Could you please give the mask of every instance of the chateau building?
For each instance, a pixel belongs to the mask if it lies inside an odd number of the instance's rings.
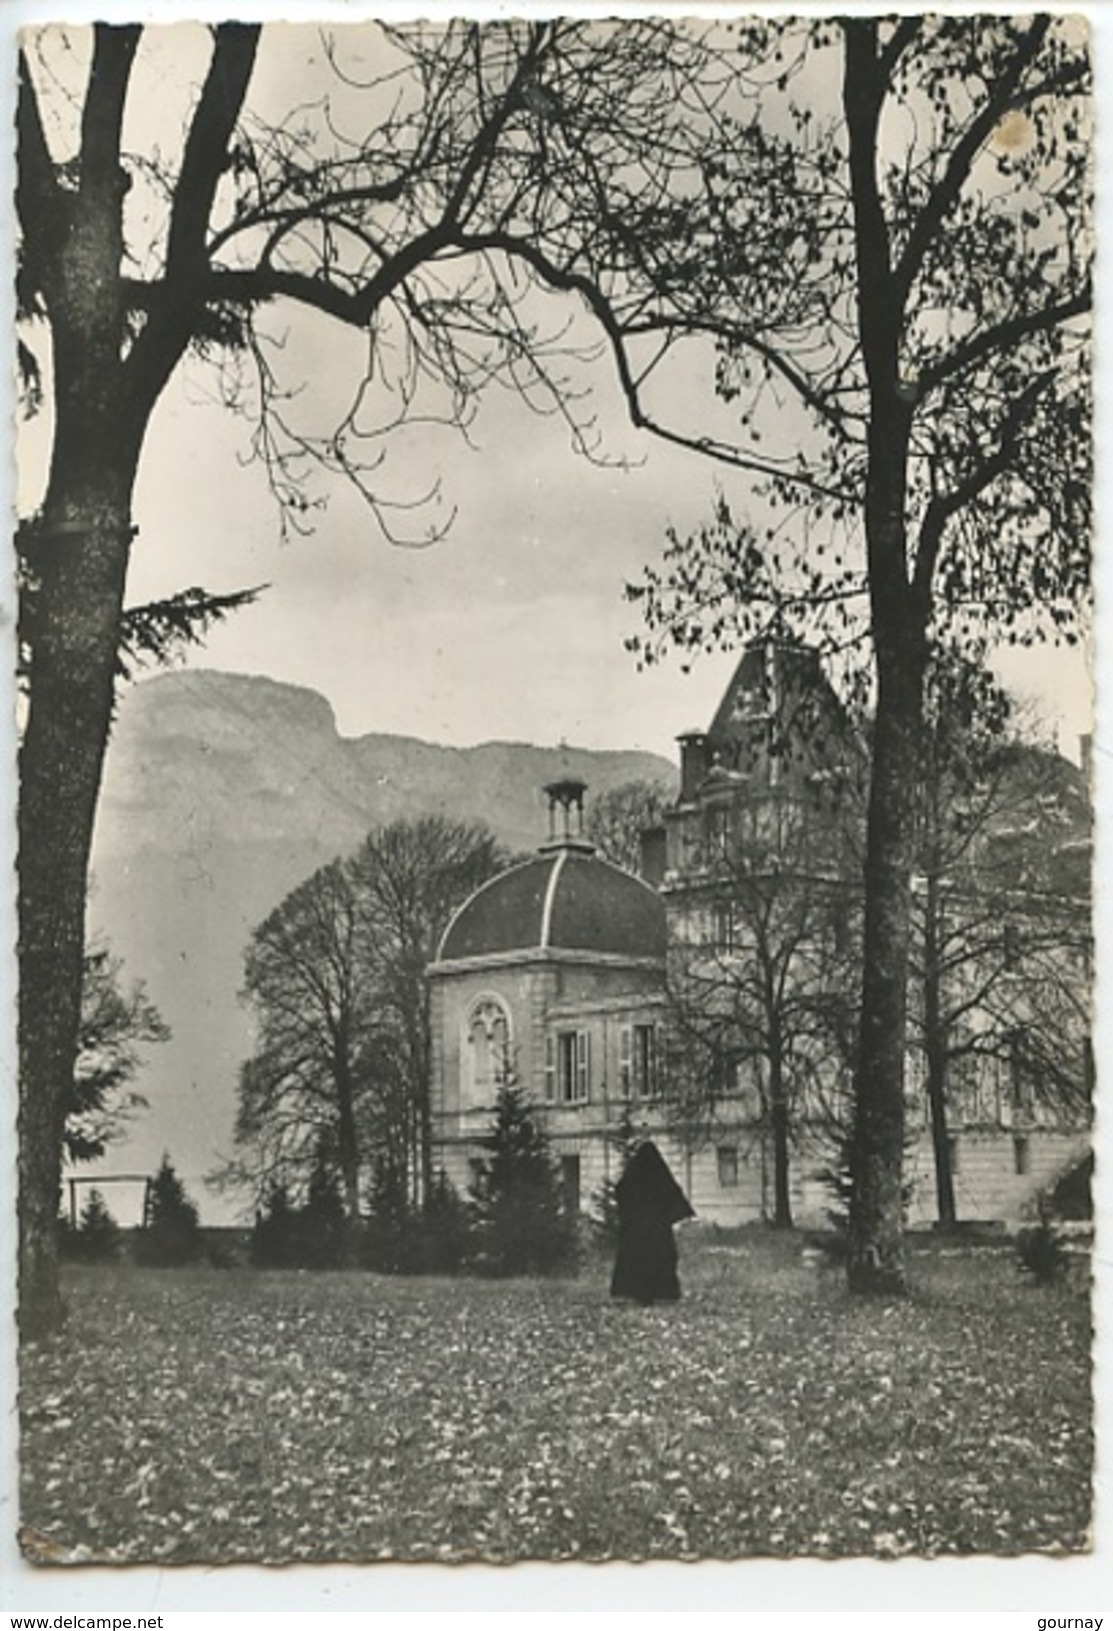
[[[433,1165],[464,1193],[481,1158],[499,1083],[509,1073],[543,1115],[571,1208],[593,1211],[604,1184],[620,1175],[622,1137],[653,1137],[703,1220],[729,1225],[762,1219],[821,1224],[833,1197],[819,1174],[835,1160],[839,1126],[846,1124],[861,897],[861,824],[868,759],[812,649],[770,637],[747,648],[707,731],[682,736],[680,790],[659,828],[643,834],[640,878],[596,854],[583,832],[584,785],[570,780],[549,786],[550,833],[537,854],[484,885],[456,912],[431,969]],[[932,1083],[940,1079],[938,1031],[925,1023],[923,967],[914,973],[907,1076],[909,1216],[917,1224],[938,1216],[937,1145],[944,1135],[957,1217],[1017,1221],[1040,1191],[1089,1149],[1089,812],[1083,777],[1064,761],[1043,755],[1054,774],[1035,787],[1024,760],[1023,795],[1008,802],[1010,820],[991,819],[946,878],[917,878],[917,912],[933,904],[932,936],[946,933],[949,959],[931,991],[947,1001],[946,1126],[931,1117]]]

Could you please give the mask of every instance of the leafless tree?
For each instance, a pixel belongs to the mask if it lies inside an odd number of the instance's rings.
[[[372,1090],[374,1015],[370,992],[362,979],[358,953],[360,935],[356,894],[345,864],[335,860],[293,891],[253,934],[246,961],[244,995],[258,1019],[257,1049],[241,1070],[235,1140],[246,1159],[243,1165],[260,1193],[266,1184],[307,1178],[323,1144],[335,1153],[348,1221],[358,1218],[363,1155],[360,1139],[363,1100]]]
[[[709,842],[686,906],[675,913],[669,960],[671,1049],[667,1075],[673,1115],[688,1142],[706,1138],[723,1125],[736,1125],[749,1099],[755,1132],[770,1139],[773,1158],[773,1225],[792,1227],[790,1170],[793,1150],[809,1137],[827,1139],[843,1117],[847,1044],[855,1013],[861,894],[848,818],[849,791],[823,783],[736,799],[724,812],[723,826]]]
[[[910,1040],[922,1052],[933,1148],[938,1216],[945,1224],[957,1218],[950,1149],[950,1108],[962,1082],[988,1068],[1007,1078],[1010,1109],[1019,1125],[1044,1112],[1084,1123],[1088,1110],[1087,1054],[1089,1030],[1089,804],[1080,773],[1057,755],[1022,737],[1011,701],[985,671],[954,660],[933,666],[929,679],[916,806],[916,870],[912,914]]]
[[[905,1060],[917,753],[928,659],[941,644],[977,655],[995,640],[1076,639],[1087,615],[1089,583],[1091,223],[1090,65],[1083,24],[1072,18],[909,16],[892,19],[764,20],[738,25],[739,75],[747,113],[717,122],[706,165],[713,232],[687,260],[674,322],[718,339],[716,388],[734,423],[681,439],[758,478],[761,500],[739,521],[724,501],[709,527],[671,543],[665,566],[634,589],[648,615],[647,655],[732,642],[775,614],[799,629],[824,628],[830,647],[866,638],[875,708],[852,1172],[850,1285],[861,1292],[901,1292],[905,1285],[901,1216]],[[636,414],[646,392],[627,376]]]
[[[246,1185],[258,1200],[275,1182],[302,1191],[325,1150],[335,1167],[349,1224],[358,1219],[368,1185],[377,1184],[382,1202],[410,1206],[431,1193],[430,1035],[426,973],[453,910],[504,863],[503,851],[488,830],[435,816],[375,828],[353,856],[330,863],[299,886],[256,928],[247,953],[244,994],[258,1021],[257,1047],[241,1071],[235,1139],[238,1153],[223,1176]]]
[[[421,1202],[432,1193],[432,1048],[426,968],[434,961],[452,914],[470,895],[509,863],[509,855],[486,827],[437,816],[391,823],[370,833],[352,860],[351,873],[359,904],[363,976],[373,996],[379,1045],[388,1055],[398,1113],[395,1125],[405,1125],[405,1138],[394,1143],[404,1160],[395,1159],[393,1169],[408,1186],[400,1192],[411,1202]]]
[[[642,834],[659,825],[670,793],[664,782],[642,779],[623,783],[589,800],[584,832],[603,856],[632,873],[639,874],[642,864]]]
[[[169,1040],[170,1030],[147,995],[143,981],[124,982],[122,961],[102,940],[96,940],[85,950],[79,1046],[71,1091],[66,1102],[63,1137],[65,1153],[70,1162],[90,1161],[102,1155],[110,1142],[119,1137],[134,1113],[146,1106],[146,1100],[133,1085],[142,1065],[146,1047]]]
[[[124,611],[134,486],[154,405],[188,353],[222,364],[226,400],[254,416],[253,446],[292,526],[305,522],[318,499],[308,484],[314,465],[356,483],[387,536],[430,541],[448,518],[414,506],[438,496],[434,471],[420,491],[398,494],[383,463],[392,431],[434,420],[465,433],[480,392],[496,382],[560,421],[585,453],[597,447],[589,404],[582,399],[572,308],[547,305],[546,292],[602,304],[629,330],[652,331],[660,298],[645,268],[655,237],[684,214],[685,178],[699,172],[700,131],[714,89],[702,89],[700,34],[652,22],[612,25],[557,21],[427,24],[318,35],[232,23],[189,35],[134,25],[28,31],[20,54],[18,113],[19,296],[26,403],[52,406],[49,472],[41,508],[20,525],[21,624],[27,705],[19,771],[21,1320],[26,1333],[51,1328],[61,1316],[53,1222],[60,1154],[60,1108],[77,1050],[88,853],[122,649],[160,649],[164,633],[186,637],[227,606],[201,590],[185,590],[164,629],[158,608]],[[282,363],[282,330],[305,312],[349,326],[365,348],[349,401],[333,424],[306,425]],[[175,110],[167,55],[196,45],[201,84],[182,103],[180,140],[141,129],[163,98]],[[269,52],[304,53],[292,69],[304,106],[267,106]],[[320,94],[309,87],[311,45],[327,70]]]

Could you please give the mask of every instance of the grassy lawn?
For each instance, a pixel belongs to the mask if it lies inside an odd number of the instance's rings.
[[[23,1356],[23,1522],[29,1555],[61,1561],[175,1561],[709,1557],[1071,1551],[1086,1548],[1091,1469],[1089,1312],[1085,1288],[1042,1290],[1024,1283],[1009,1252],[931,1253],[915,1259],[916,1295],[901,1305],[865,1305],[846,1298],[839,1274],[803,1265],[797,1243],[757,1234],[720,1247],[681,1232],[682,1304],[644,1309],[610,1303],[602,1261],[574,1280],[546,1283],[390,1279],[373,1275],[87,1269],[69,1274],[70,1325],[60,1341]]]

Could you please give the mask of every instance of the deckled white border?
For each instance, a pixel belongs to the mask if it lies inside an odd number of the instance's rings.
[[[15,1229],[15,1134],[14,779],[15,745],[13,561],[10,549],[0,565],[0,774],[13,795],[0,809],[0,917],[10,930],[0,940],[0,1149],[7,1149],[0,1192],[0,1513],[0,1613],[145,1615],[182,1611],[297,1611],[299,1616],[326,1611],[468,1613],[564,1614],[657,1612],[681,1624],[694,1613],[838,1615],[856,1613],[1022,1612],[1034,1631],[1037,1616],[1104,1615],[1113,1631],[1113,1138],[1113,1013],[1104,997],[1112,988],[1113,862],[1109,853],[1113,779],[1113,720],[1108,699],[1113,685],[1113,451],[1113,320],[1104,316],[1113,303],[1113,7],[1106,4],[961,5],[942,0],[924,6],[848,0],[837,6],[802,0],[793,5],[636,4],[565,0],[559,4],[382,0],[374,7],[357,0],[214,3],[210,0],[101,0],[0,0],[0,265],[0,332],[13,334],[12,268],[16,35],[21,27],[49,22],[227,20],[354,23],[379,18],[576,14],[720,16],[730,11],[745,13],[1055,12],[1087,15],[1093,31],[1097,76],[1099,205],[1097,486],[1095,590],[1098,604],[1097,715],[1094,757],[1098,827],[1096,1005],[1095,1043],[1099,1092],[1095,1312],[1098,1329],[1098,1450],[1094,1554],[1081,1558],[864,1561],[763,1560],[723,1563],[420,1565],[35,1569],[17,1552],[14,1295]],[[10,426],[14,403],[14,348],[9,343],[0,374],[0,423]],[[0,465],[0,490],[12,515],[13,470],[10,441]]]

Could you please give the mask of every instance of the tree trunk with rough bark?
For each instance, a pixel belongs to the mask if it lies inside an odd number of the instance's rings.
[[[933,873],[927,878],[925,906],[924,945],[924,1026],[927,1092],[933,1149],[937,1214],[939,1222],[945,1226],[953,1225],[957,1215],[950,1150],[946,1098],[947,1074],[947,1048],[943,1025],[941,979],[939,964],[939,915],[940,909],[938,879]]]
[[[20,756],[19,844],[20,1324],[25,1337],[46,1333],[61,1321],[56,1238],[65,1093],[74,1073],[80,1015],[87,871],[98,792],[112,709],[119,626],[131,537],[131,502],[140,444],[121,366],[124,314],[120,279],[126,182],[118,162],[119,118],[137,32],[121,31],[98,54],[99,88],[85,110],[82,184],[72,195],[63,191],[44,164],[41,131],[21,99],[21,210],[34,221],[25,253],[37,258],[53,335],[54,439],[46,496],[41,512],[20,534],[24,583],[20,631],[27,650],[28,711]]]
[[[904,675],[900,693],[878,712],[869,816],[862,1008],[852,1136],[849,1281],[852,1291],[899,1295],[906,1289],[903,1241],[904,1074],[910,926],[909,789],[914,784],[915,752],[910,738],[915,726],[913,677]]]
[[[85,937],[86,881],[97,798],[112,709],[119,623],[131,532],[131,492],[136,455],[121,442],[118,416],[105,406],[85,415],[78,460],[57,458],[41,520],[25,543],[24,554],[34,584],[26,601],[23,633],[29,645],[29,706],[20,757],[19,848],[20,1265],[21,1328],[28,1334],[49,1329],[60,1320],[55,1233],[65,1099],[76,1061]]]
[[[790,1152],[789,1148],[790,1120],[784,1075],[784,1064],[779,1049],[774,1049],[770,1058],[770,1114],[773,1148],[774,1174],[774,1204],[771,1222],[774,1228],[789,1229],[793,1227],[790,1186]]]
[[[360,1145],[355,1114],[355,1091],[347,1056],[348,1040],[345,1036],[340,1056],[336,1059],[334,1069],[337,1109],[337,1154],[344,1197],[348,1242],[351,1247],[360,1222],[359,1180],[361,1163]]]
[[[253,61],[258,28],[225,27],[187,142],[170,233],[171,273],[139,339],[130,341],[124,282],[124,202],[131,182],[121,162],[121,135],[131,71],[142,28],[97,24],[82,119],[79,161],[64,174],[51,156],[27,62],[20,61],[17,204],[21,233],[21,276],[51,331],[52,458],[42,510],[20,530],[21,582],[20,635],[26,654],[27,713],[19,766],[19,1119],[20,1327],[25,1338],[47,1334],[62,1322],[56,1238],[65,1100],[72,1082],[79,1032],[88,862],[111,718],[132,527],[132,496],[142,445],[153,407],[189,340],[204,299],[197,269],[203,264],[205,223]]]
[[[893,269],[892,250],[878,176],[879,124],[887,80],[878,54],[876,22],[854,20],[844,26],[846,45],[843,97],[848,132],[857,265],[857,322],[870,397],[864,514],[877,695],[867,827],[862,997],[850,1156],[849,1288],[863,1294],[902,1295],[906,1290],[903,1238],[904,1081],[910,934],[914,804],[930,601],[909,577],[906,502],[913,409],[899,372],[904,299]]]

